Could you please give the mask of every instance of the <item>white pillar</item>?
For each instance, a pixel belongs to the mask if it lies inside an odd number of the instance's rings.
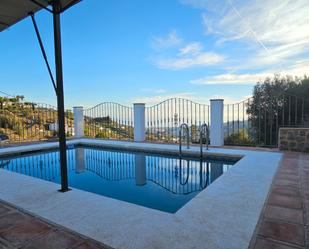
[[[74,121],[74,137],[76,138],[80,138],[84,136],[84,122],[83,107],[81,106],[76,106],[78,107],[73,107]]]
[[[145,104],[143,103],[134,103],[134,141],[137,142],[141,142],[145,141]]]
[[[224,129],[223,116],[224,100],[222,99],[214,99],[210,100],[210,145],[213,146],[223,146],[224,144]]]

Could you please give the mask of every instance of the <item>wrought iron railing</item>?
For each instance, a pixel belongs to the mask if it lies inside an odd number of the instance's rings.
[[[209,117],[210,119],[209,110],[209,105],[193,102],[193,101],[181,98],[172,98],[150,107],[146,107],[146,139],[150,141],[165,142],[178,142],[178,133],[180,124],[185,123],[189,126],[191,142],[194,143],[199,143],[199,134],[198,130],[200,126],[204,123],[209,124]]]
[[[85,130],[85,136],[89,137],[109,139],[133,140],[133,108],[122,105],[117,103],[111,102],[105,102],[88,109],[84,110]]]
[[[241,102],[234,104],[228,104],[224,106],[224,121],[225,143],[227,145],[241,145],[264,146],[276,147],[278,144],[278,132],[280,127],[309,127],[309,101],[300,97],[292,95],[282,94],[281,96],[265,98],[253,97],[249,98]]]
[[[1,105],[0,112],[0,134],[3,140],[8,140],[12,142],[36,141],[57,138],[58,136],[58,123],[57,108],[49,104],[37,103],[23,102],[11,103],[10,102]],[[65,129],[68,137],[74,135],[74,130],[73,113],[70,111],[66,111],[65,116]]]
[[[224,123],[225,145],[278,146],[278,132],[280,127],[309,127],[309,100],[297,96],[284,94],[274,96],[270,95],[266,97],[257,95],[235,104],[225,104],[224,109]],[[203,104],[180,98],[172,98],[155,105],[145,108],[146,141],[178,143],[179,124],[186,123],[189,128],[190,143],[200,143],[199,129],[205,123],[209,126],[210,118],[210,105]],[[24,102],[0,104],[0,130],[1,140],[6,139],[12,142],[35,141],[39,140],[54,139],[58,137],[58,123],[57,108],[47,104]],[[105,102],[84,111],[84,131],[86,137],[125,140],[132,140],[134,135],[134,121],[133,108],[112,102]],[[65,128],[68,137],[74,135],[74,120],[72,111],[66,111]]]

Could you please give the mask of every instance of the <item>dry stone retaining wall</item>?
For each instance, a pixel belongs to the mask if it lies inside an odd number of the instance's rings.
[[[309,152],[309,128],[280,128],[279,131],[279,149],[282,150],[296,151],[303,152]]]

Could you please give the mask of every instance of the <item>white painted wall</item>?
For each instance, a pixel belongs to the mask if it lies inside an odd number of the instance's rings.
[[[213,146],[223,146],[224,144],[224,131],[223,116],[224,100],[222,99],[214,99],[210,100],[210,145]]]
[[[76,138],[80,138],[84,136],[84,122],[83,107],[81,106],[76,106],[78,107],[73,107],[74,119],[74,137]]]
[[[141,142],[145,141],[145,104],[143,103],[134,103],[134,141],[137,142]]]

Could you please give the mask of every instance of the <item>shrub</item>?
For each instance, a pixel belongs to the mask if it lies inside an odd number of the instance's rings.
[[[96,134],[95,137],[96,138],[101,138],[108,139],[109,137],[109,135],[105,132],[100,132]]]
[[[225,142],[226,145],[249,145],[254,146],[256,145],[252,139],[249,136],[247,131],[243,129],[240,129],[238,133],[234,133],[225,138],[224,142]]]

